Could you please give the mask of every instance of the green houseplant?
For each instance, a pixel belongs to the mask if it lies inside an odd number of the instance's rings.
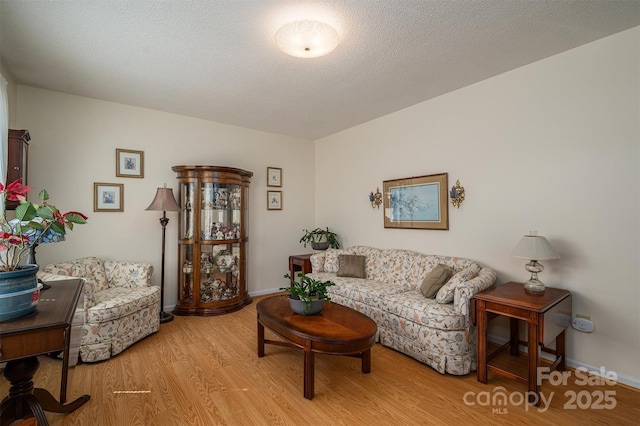
[[[293,299],[295,301],[300,301],[304,303],[304,308],[302,312],[298,312],[304,315],[317,313],[321,311],[323,303],[331,300],[327,292],[328,287],[336,284],[331,281],[323,281],[317,280],[308,276],[303,273],[298,273],[299,281],[295,281],[288,273],[283,277],[290,280],[291,285],[286,287],[281,287],[280,290],[287,291],[291,293],[289,297],[292,307],[295,311]]]
[[[325,229],[319,228],[310,231],[306,229],[303,230],[304,233],[299,242],[303,243],[305,248],[309,243],[314,250],[325,250],[330,247],[337,249],[341,247],[337,239],[337,234],[333,232],[327,227]]]
[[[26,201],[26,195],[32,188],[21,184],[21,178],[5,186],[0,183],[0,196],[4,199],[2,214],[0,218],[0,272],[7,272],[21,269],[21,259],[31,248],[43,242],[63,240],[67,228],[72,231],[74,224],[85,224],[88,217],[79,212],[73,211],[62,213],[54,206],[48,203],[49,195],[46,190],[42,190],[39,194],[40,203],[34,203]],[[19,201],[20,203],[15,210],[15,219],[8,221],[6,217],[6,201]]]

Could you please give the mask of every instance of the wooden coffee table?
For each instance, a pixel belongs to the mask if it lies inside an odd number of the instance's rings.
[[[362,373],[369,373],[371,369],[371,359],[370,350],[374,343],[377,327],[374,321],[363,314],[344,306],[334,303],[325,303],[323,310],[320,314],[308,316],[296,314],[291,310],[287,295],[276,295],[261,300],[256,304],[258,333],[258,356],[262,358],[265,354],[265,343],[282,346],[300,348],[304,350],[304,397],[311,400],[314,396],[314,353],[360,357],[362,361]],[[271,340],[264,340],[264,327],[266,327],[287,341]]]

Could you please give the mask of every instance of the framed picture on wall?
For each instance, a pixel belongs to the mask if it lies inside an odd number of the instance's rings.
[[[267,170],[267,187],[282,187],[282,168],[268,167]]]
[[[124,201],[123,194],[123,184],[109,183],[94,183],[94,212],[123,212],[123,205]]]
[[[120,149],[116,149],[116,177],[144,178],[144,151],[139,151]]]
[[[384,216],[384,228],[392,228],[425,229],[438,230],[448,230],[448,173],[437,174],[386,181],[383,182]]]
[[[270,210],[282,210],[282,191],[267,191],[267,209]]]

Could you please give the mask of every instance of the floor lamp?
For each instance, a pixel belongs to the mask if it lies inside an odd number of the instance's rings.
[[[160,318],[160,323],[164,323],[172,321],[174,317],[172,314],[164,312],[164,292],[165,270],[165,240],[166,226],[170,220],[166,216],[166,211],[177,211],[181,210],[174,197],[172,188],[167,188],[166,185],[162,188],[158,188],[155,197],[150,205],[146,210],[153,211],[162,211],[163,215],[159,220],[162,227],[162,252],[161,275],[161,295]]]

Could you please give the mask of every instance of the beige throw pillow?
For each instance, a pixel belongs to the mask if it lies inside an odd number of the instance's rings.
[[[357,255],[352,255],[340,254],[338,257],[339,263],[339,267],[337,272],[337,276],[342,277],[346,277],[365,278],[365,256]]]
[[[424,297],[434,299],[438,291],[450,277],[452,273],[452,268],[443,264],[437,264],[431,271],[427,273],[421,285],[420,290]]]

